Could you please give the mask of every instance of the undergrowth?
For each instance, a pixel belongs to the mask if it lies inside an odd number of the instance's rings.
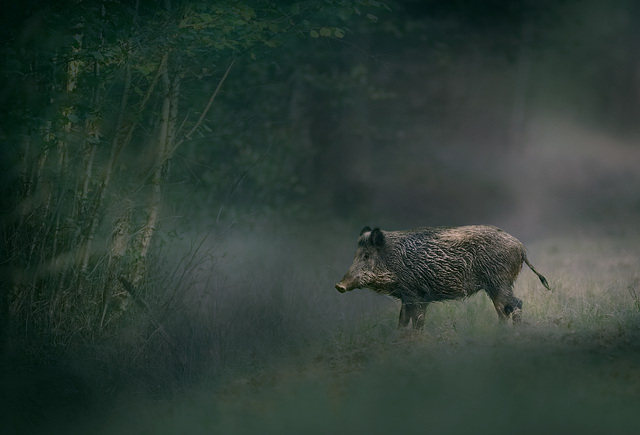
[[[551,283],[552,291],[545,290],[534,275],[524,268],[516,284],[515,294],[524,301],[523,325],[500,324],[488,297],[481,292],[466,300],[431,304],[423,332],[396,330],[399,303],[364,290],[341,295],[332,288],[349,264],[352,246],[308,235],[303,244],[296,233],[287,238],[251,233],[201,245],[198,254],[176,266],[159,261],[155,284],[164,298],[154,299],[146,292],[147,308],[140,308],[109,337],[91,346],[67,347],[61,355],[37,366],[5,358],[3,412],[19,432],[74,430],[95,433],[269,433],[384,432],[401,430],[461,433],[473,430],[478,433],[515,428],[524,433],[569,431],[633,433],[640,394],[640,315],[638,304],[637,236],[634,232],[620,237],[596,235],[570,236],[527,243],[530,259]],[[338,256],[321,256],[317,253],[347,252]]]

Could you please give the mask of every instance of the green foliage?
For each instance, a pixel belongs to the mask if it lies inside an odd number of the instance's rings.
[[[425,397],[398,391],[384,376],[398,366],[400,383],[438,386],[425,400],[435,407],[455,373],[477,356],[482,370],[491,370],[491,349],[497,349],[500,367],[517,370],[508,352],[513,348],[534,358],[525,375],[550,361],[536,358],[536,349],[566,341],[579,353],[592,342],[605,349],[594,365],[567,358],[567,365],[583,367],[585,373],[602,370],[600,358],[635,340],[638,309],[637,277],[622,267],[599,270],[604,278],[597,278],[593,266],[573,271],[563,260],[587,252],[603,252],[599,243],[563,252],[542,245],[553,259],[538,265],[555,277],[553,296],[538,292],[539,283],[526,277],[520,287],[531,325],[515,332],[496,326],[493,310],[483,298],[431,307],[425,335],[407,337],[395,332],[397,308],[392,301],[363,293],[341,300],[331,287],[343,264],[334,253],[352,250],[338,234],[365,209],[368,217],[409,212],[396,191],[390,207],[379,189],[423,185],[424,218],[454,214],[446,209],[484,192],[483,210],[501,201],[506,188],[485,174],[495,168],[488,164],[498,147],[472,155],[480,162],[459,167],[460,148],[446,138],[464,130],[457,115],[467,110],[471,117],[512,106],[512,69],[524,47],[532,52],[535,66],[571,63],[582,68],[568,87],[585,101],[584,110],[608,110],[597,102],[613,87],[601,85],[622,59],[630,20],[591,33],[574,23],[569,45],[558,44],[562,12],[578,7],[572,2],[389,2],[362,0],[315,0],[287,4],[267,0],[169,1],[84,0],[73,4],[33,2],[10,8],[1,18],[4,87],[0,95],[4,111],[1,124],[0,343],[27,373],[40,360],[46,366],[56,359],[89,368],[84,382],[96,388],[102,415],[128,388],[159,395],[204,384],[230,400],[231,411],[215,398],[215,422],[202,418],[208,428],[282,430],[279,421],[293,409],[301,414],[318,401],[317,418],[337,407],[364,419],[369,414],[360,406],[379,406],[370,392],[385,391],[407,409]],[[65,388],[43,389],[34,376],[33,391],[55,398],[61,390],[84,404],[92,394],[54,374]],[[497,377],[494,391],[499,406],[509,405],[511,383]],[[549,66],[543,81],[552,91],[568,81]],[[482,62],[494,63],[487,73],[500,92],[483,89]],[[589,61],[593,47],[614,61],[606,67]],[[429,376],[414,369],[425,361],[445,377]],[[269,404],[274,388],[302,399],[290,402],[284,396]],[[315,214],[314,229],[290,225]],[[285,223],[276,233],[259,225],[266,220]],[[303,384],[276,371],[290,372],[302,372]],[[257,423],[237,423],[247,409]],[[583,392],[602,391],[607,386],[592,382]],[[553,361],[567,356],[555,347],[548,358]],[[605,256],[612,259],[622,243],[610,246]],[[465,101],[474,92],[482,110]],[[262,408],[279,418],[263,422]],[[561,391],[558,402],[577,398]],[[619,377],[604,378],[620,388]],[[563,378],[552,374],[544,386]],[[526,36],[526,22],[537,30]],[[398,173],[409,178],[395,185]],[[469,353],[455,353],[471,343]],[[149,233],[150,250],[142,248]],[[628,259],[636,254],[624,245]],[[339,430],[344,414],[334,420]],[[563,364],[552,366],[562,375]]]
[[[260,204],[260,211],[278,206],[292,198],[308,193],[296,169],[300,161],[312,157],[310,146],[301,147],[294,131],[307,128],[286,117],[291,97],[288,75],[297,73],[299,58],[290,52],[314,52],[315,41],[306,37],[313,28],[324,38],[345,39],[355,8],[381,7],[378,3],[317,1],[284,5],[269,1],[167,2],[169,9],[144,0],[129,8],[117,0],[84,1],[72,8],[59,4],[32,5],[34,17],[20,16],[24,23],[36,22],[24,32],[17,23],[4,29],[7,39],[3,72],[8,79],[2,102],[8,109],[0,134],[11,150],[6,152],[2,205],[11,214],[3,228],[4,249],[11,278],[4,284],[10,329],[17,334],[25,327],[34,341],[50,333],[66,346],[113,335],[137,301],[135,291],[156,304],[165,296],[148,292],[154,283],[148,275],[145,233],[149,233],[157,249],[174,242],[169,229],[150,225],[162,204],[151,207],[158,197],[150,183],[158,181],[165,204],[186,199],[204,205],[187,213],[193,215],[207,207],[218,211],[215,221],[232,221],[243,211],[255,212],[250,204]],[[163,150],[159,145],[163,106],[174,93],[173,109],[175,135]],[[175,157],[193,166],[176,172],[171,163]],[[298,94],[304,95],[316,79],[308,74]],[[128,290],[119,278],[125,278],[135,286]],[[155,179],[157,165],[163,166],[160,179]],[[186,182],[198,188],[181,188]],[[265,89],[256,99],[256,89]]]

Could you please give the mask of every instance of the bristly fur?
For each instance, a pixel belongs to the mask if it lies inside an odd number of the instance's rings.
[[[549,288],[546,279],[534,269],[527,259],[524,247],[516,238],[493,226],[467,226],[458,227],[424,228],[408,231],[383,231],[378,228],[365,227],[360,234],[353,264],[343,279],[336,287],[343,291],[355,288],[369,288],[377,292],[392,295],[401,299],[403,306],[401,310],[399,325],[404,327],[411,319],[414,327],[421,327],[424,320],[424,310],[429,302],[465,298],[481,290],[485,290],[492,300],[500,319],[511,317],[515,321],[519,320],[522,302],[513,295],[513,285],[524,262],[536,273],[545,287]]]

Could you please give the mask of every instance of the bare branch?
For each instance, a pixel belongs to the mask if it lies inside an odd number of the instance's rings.
[[[210,98],[207,104],[200,117],[196,123],[192,128],[185,136],[186,139],[191,139],[191,135],[199,128],[203,120],[207,114],[212,104],[219,92],[237,58],[236,56],[231,62],[227,68],[224,74]],[[180,144],[185,140],[183,139],[178,143],[174,149]]]
[[[190,139],[192,134],[199,128],[204,118],[207,114],[211,106],[219,92],[237,58],[237,57],[232,60],[211,96],[204,110],[196,123],[187,134],[173,145],[173,147],[165,153],[163,157],[150,172],[152,175],[158,167],[164,165],[165,162],[171,158],[179,146],[184,143],[186,139]]]

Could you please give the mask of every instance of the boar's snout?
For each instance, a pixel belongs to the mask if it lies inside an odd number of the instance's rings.
[[[352,290],[357,287],[357,280],[352,277],[350,273],[347,273],[342,279],[340,282],[335,285],[335,287],[339,292],[344,293]]]

